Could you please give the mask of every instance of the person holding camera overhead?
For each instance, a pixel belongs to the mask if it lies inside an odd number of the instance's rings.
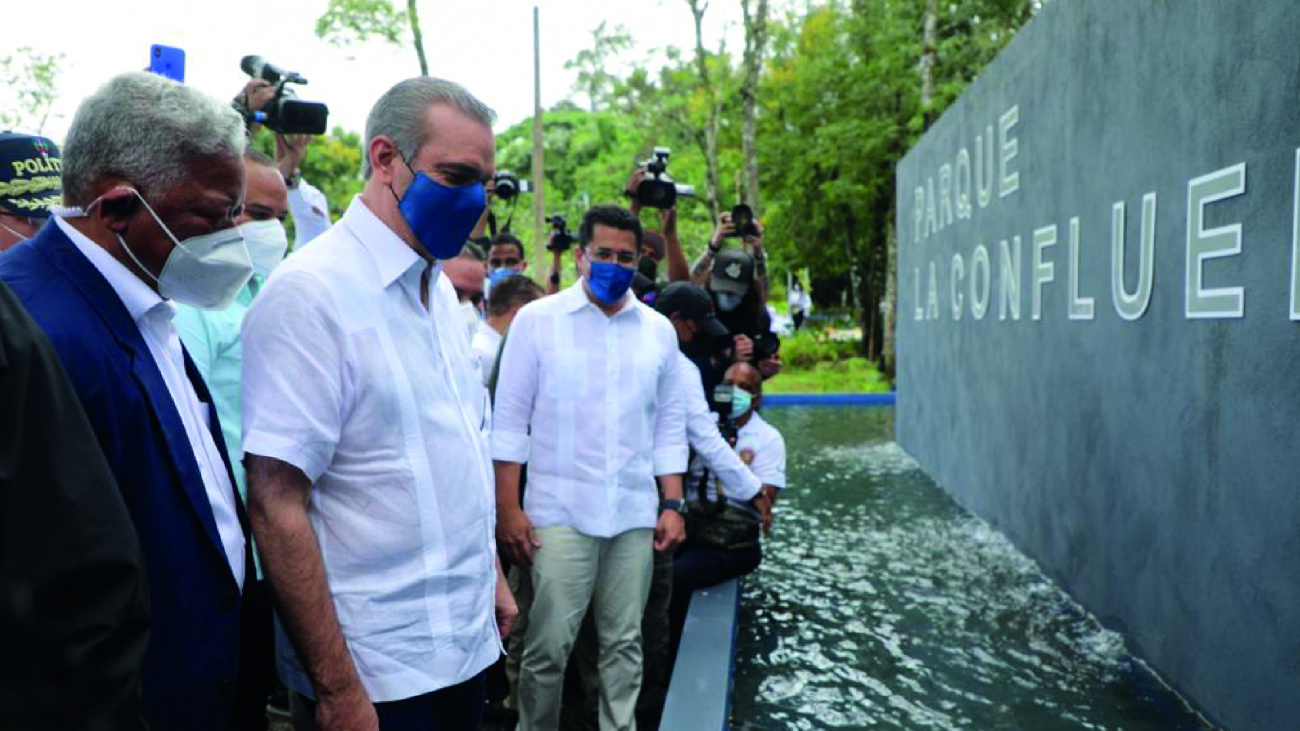
[[[629,290],[640,252],[641,226],[635,215],[620,206],[599,205],[587,211],[580,226],[577,260],[582,279],[561,293],[528,304],[517,314],[501,355],[491,444],[497,479],[498,542],[514,564],[530,568],[534,594],[524,646],[518,689],[521,731],[558,728],[564,669],[589,605],[599,634],[600,728],[632,729],[642,670],[640,628],[652,577],[653,550],[669,553],[683,540],[681,476],[687,457],[684,414],[671,390],[678,381],[677,339],[670,321],[633,297]],[[529,483],[522,510],[519,501],[520,467],[527,462]]]
[[[276,140],[275,165],[285,182],[289,210],[293,219],[295,232],[294,251],[302,247],[330,228],[328,201],[324,194],[303,178],[299,168],[313,134],[287,133],[278,129],[272,129]],[[235,98],[234,106],[244,117],[250,136],[255,135],[264,125],[259,119],[265,116],[264,109],[277,98],[278,86],[263,78],[254,78],[247,83],[240,95]]]
[[[486,669],[496,661],[517,610],[495,557],[489,405],[443,264],[458,255],[486,206],[484,186],[496,166],[491,110],[457,83],[421,76],[398,83],[382,95],[367,116],[363,190],[337,224],[311,245],[285,261],[252,305],[244,321],[243,433],[252,523],[278,609],[277,648],[298,731],[392,731],[478,728],[484,706]]]

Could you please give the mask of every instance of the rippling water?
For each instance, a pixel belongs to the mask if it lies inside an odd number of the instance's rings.
[[[815,409],[791,407],[764,412],[787,439],[790,485],[779,505],[777,520],[760,569],[747,580],[743,598],[733,705],[733,729],[857,729],[1189,729],[1210,727],[1127,652],[1122,636],[1105,629],[997,532],[958,506],[892,441],[892,409]]]

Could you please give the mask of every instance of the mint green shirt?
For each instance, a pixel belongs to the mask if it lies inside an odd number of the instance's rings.
[[[242,462],[241,376],[242,358],[240,331],[243,318],[253,299],[264,283],[263,279],[255,274],[224,310],[202,310],[178,304],[173,322],[183,344],[204,379],[215,405],[238,491],[242,499],[247,500],[245,474]],[[257,567],[258,578],[262,576],[259,560]]]

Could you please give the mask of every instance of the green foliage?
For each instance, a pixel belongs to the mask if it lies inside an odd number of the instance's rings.
[[[794,369],[811,369],[822,363],[835,363],[847,360],[859,355],[859,343],[854,340],[833,340],[826,331],[810,326],[801,329],[793,335],[781,339],[781,358],[786,367]]]
[[[632,38],[626,28],[620,25],[615,27],[611,33],[606,30],[606,22],[602,21],[592,32],[593,44],[591,48],[580,50],[574,58],[565,63],[564,68],[568,70],[577,69],[578,73],[575,86],[581,89],[588,96],[591,112],[606,107],[617,80],[607,69],[615,57],[632,46]]]
[[[376,38],[395,45],[400,45],[404,40],[408,24],[408,16],[406,11],[395,9],[389,0],[330,0],[327,11],[316,20],[315,32],[318,37],[337,47],[344,47]]]
[[[0,102],[0,129],[10,129],[31,134],[40,134],[49,116],[51,108],[58,95],[58,78],[63,68],[65,54],[43,54],[29,47],[20,47],[15,52],[0,59],[0,77],[7,92],[4,100]]]
[[[582,214],[588,206],[604,203],[627,204],[622,192],[638,161],[647,157],[655,145],[671,146],[675,137],[651,135],[627,114],[614,111],[587,112],[570,105],[561,105],[544,113],[544,157],[546,165],[545,196],[547,215],[564,214],[575,233]],[[528,178],[532,164],[532,118],[511,127],[497,136],[497,167]],[[679,233],[689,256],[702,251],[712,230],[706,205],[698,201],[682,198],[679,202]],[[683,182],[701,184],[704,176],[704,157],[698,149],[687,146],[683,148],[674,147],[669,167],[671,175]],[[533,240],[532,193],[523,193],[516,200],[512,230],[527,243]],[[658,211],[642,211],[643,226],[657,230],[661,228]],[[503,225],[509,214],[509,205],[499,202],[495,205],[497,220]]]
[[[832,362],[823,361],[810,368],[792,368],[787,365],[783,371],[764,384],[764,394],[852,393],[885,393],[892,390],[887,380],[865,357],[854,357]]]
[[[362,149],[362,142],[359,134],[335,127],[331,134],[311,137],[299,168],[302,179],[309,182],[324,193],[328,201],[331,218],[336,221],[350,204],[353,197],[361,192],[364,184],[360,174]],[[275,134],[269,130],[261,129],[251,142],[253,147],[274,159],[275,153]]]

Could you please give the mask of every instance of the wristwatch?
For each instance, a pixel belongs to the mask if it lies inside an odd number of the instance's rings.
[[[672,511],[684,516],[688,511],[687,504],[681,500],[668,499],[660,502],[660,513],[667,511]]]

